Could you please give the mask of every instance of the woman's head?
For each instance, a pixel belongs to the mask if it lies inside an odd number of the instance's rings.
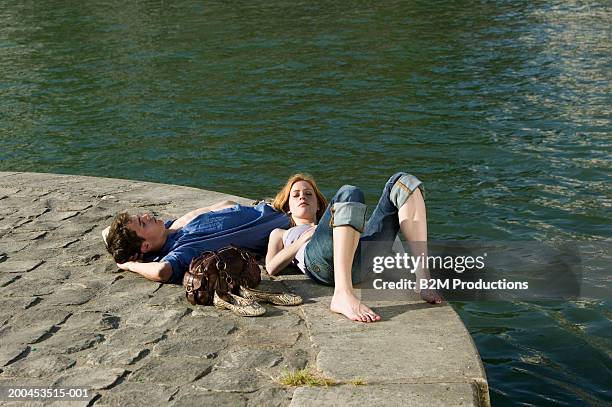
[[[301,220],[318,223],[324,212],[327,205],[327,201],[317,186],[314,178],[306,174],[297,173],[291,176],[288,180],[283,188],[277,194],[272,204],[274,208],[290,215],[294,224]]]

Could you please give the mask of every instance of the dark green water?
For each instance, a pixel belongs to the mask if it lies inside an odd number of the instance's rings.
[[[610,241],[610,209],[612,44],[611,39],[612,4],[608,1],[499,1],[317,2],[254,2],[144,1],[0,1],[0,169],[107,176],[196,186],[251,197],[271,196],[291,172],[304,171],[314,174],[328,195],[345,182],[361,186],[372,205],[384,181],[396,170],[408,170],[426,181],[431,237],[435,239]],[[611,402],[612,310],[609,299],[549,303],[454,303],[473,336],[484,361],[494,405],[604,405]]]

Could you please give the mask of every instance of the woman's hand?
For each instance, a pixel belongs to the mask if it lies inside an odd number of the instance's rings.
[[[305,232],[300,236],[296,242],[298,243],[298,247],[300,247],[311,239],[313,235],[316,230],[317,225],[314,225]]]

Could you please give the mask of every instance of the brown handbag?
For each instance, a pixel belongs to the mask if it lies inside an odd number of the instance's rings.
[[[186,290],[186,299],[193,305],[212,305],[215,290],[218,296],[227,301],[229,297],[228,293],[238,294],[239,287],[254,288],[261,282],[260,268],[252,254],[234,246],[229,246],[216,251],[208,251],[193,259],[183,278],[183,285]]]

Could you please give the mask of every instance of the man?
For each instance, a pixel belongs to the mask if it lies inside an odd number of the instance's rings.
[[[121,212],[114,218],[112,224],[103,231],[103,235],[107,249],[112,255],[120,269],[135,272],[152,281],[181,284],[184,273],[188,270],[191,260],[205,251],[214,251],[226,246],[232,245],[261,254],[265,253],[270,232],[277,228],[288,228],[290,218],[264,203],[253,206],[244,206],[232,201],[224,201],[217,204],[192,211],[173,221],[164,222],[149,214],[130,215]]]

